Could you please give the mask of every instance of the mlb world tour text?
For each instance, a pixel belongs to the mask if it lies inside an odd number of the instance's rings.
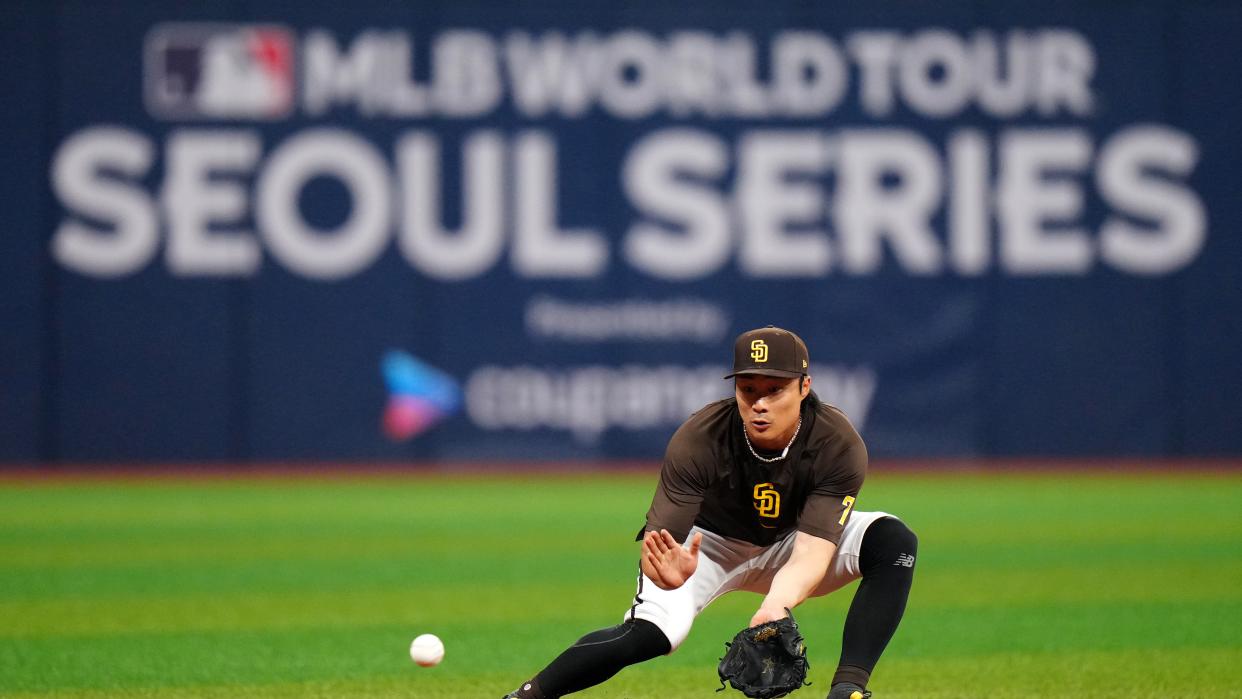
[[[406,32],[367,31],[344,43],[323,30],[309,31],[300,43],[297,109],[298,129],[274,140],[260,124],[175,124],[160,138],[123,124],[91,124],[69,135],[57,148],[49,177],[63,212],[51,242],[58,263],[88,276],[111,279],[139,272],[159,258],[173,275],[221,277],[257,275],[265,257],[296,275],[323,281],[360,275],[393,245],[413,269],[436,280],[471,280],[504,266],[523,279],[599,277],[618,261],[651,278],[692,281],[721,271],[732,262],[751,278],[875,274],[889,259],[910,275],[1082,275],[1102,266],[1133,275],[1164,275],[1194,261],[1208,234],[1204,203],[1188,183],[1200,156],[1193,137],[1167,125],[1133,122],[1104,133],[1093,127],[1095,54],[1087,38],[1069,30],[958,33],[861,31],[837,38],[813,32],[781,32],[761,40],[746,33],[677,32],[666,36],[631,30],[609,34],[440,32],[421,49]],[[651,119],[625,147],[615,186],[633,214],[627,222],[590,220],[592,205],[565,198],[562,178],[598,177],[608,187],[612,175],[564,171],[560,164],[566,134],[554,125],[584,118],[602,127]],[[315,178],[335,179],[348,194],[348,212],[327,229],[309,223],[298,202]],[[449,157],[460,163],[460,211],[446,212],[444,174]],[[426,117],[470,122],[464,135],[448,137],[418,122]],[[382,141],[353,127],[358,119],[401,128]],[[951,127],[943,122],[966,113],[987,126]],[[1088,201],[1101,203],[1106,215],[1088,221]],[[866,116],[859,126],[842,125],[844,112]],[[710,127],[729,118],[728,130]]]

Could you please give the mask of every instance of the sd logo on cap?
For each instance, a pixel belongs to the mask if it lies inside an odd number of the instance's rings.
[[[782,377],[799,377],[809,372],[809,356],[805,343],[793,332],[772,326],[748,331],[738,336],[734,345],[734,360],[732,372],[723,378],[729,378],[740,375],[760,375]]]

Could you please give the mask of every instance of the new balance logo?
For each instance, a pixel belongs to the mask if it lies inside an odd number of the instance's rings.
[[[901,554],[893,565],[910,568],[914,567],[915,561],[915,557],[910,554]]]

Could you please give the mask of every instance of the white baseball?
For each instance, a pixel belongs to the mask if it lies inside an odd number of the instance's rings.
[[[411,644],[409,652],[412,660],[422,667],[430,667],[439,664],[445,655],[444,643],[434,634],[423,634],[416,637]]]

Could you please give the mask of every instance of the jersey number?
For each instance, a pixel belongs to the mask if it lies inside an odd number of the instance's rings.
[[[839,520],[839,525],[845,525],[854,505],[856,498],[853,496],[846,496],[841,503],[845,506],[845,509]]]

